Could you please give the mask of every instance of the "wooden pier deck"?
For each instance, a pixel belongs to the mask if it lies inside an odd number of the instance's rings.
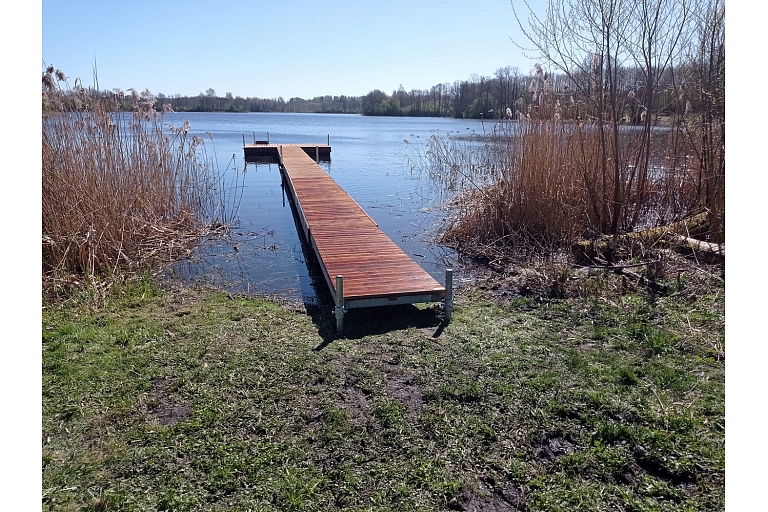
[[[343,331],[343,318],[346,311],[353,308],[445,301],[445,320],[449,322],[452,308],[452,271],[447,269],[445,287],[439,283],[413,260],[385,234],[364,210],[309,156],[315,146],[293,145],[276,145],[284,181],[292,196],[305,238],[317,258],[335,302],[335,313],[339,332]]]
[[[327,144],[295,144],[288,145],[272,144],[267,141],[258,141],[251,144],[243,144],[245,161],[257,161],[264,159],[274,162],[277,162],[279,158],[279,147],[283,146],[288,147],[299,147],[311,158],[317,161],[326,161],[330,160],[331,147]]]

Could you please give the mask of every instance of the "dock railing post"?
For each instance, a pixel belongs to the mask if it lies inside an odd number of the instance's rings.
[[[335,297],[336,306],[334,312],[336,319],[337,332],[340,333],[343,331],[344,305],[343,292],[343,275],[336,275],[336,299]]]
[[[453,269],[446,269],[445,280],[445,302],[444,306],[445,316],[445,321],[446,323],[450,322],[452,316],[453,304]]]

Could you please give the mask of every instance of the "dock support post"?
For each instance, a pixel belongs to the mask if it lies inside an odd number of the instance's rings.
[[[256,142],[255,131],[251,132],[253,133],[253,143],[256,144]]]
[[[319,163],[319,148],[316,144],[315,149],[315,159],[316,163]]]
[[[242,134],[243,144],[244,147],[245,145],[245,141],[244,134]]]
[[[446,323],[450,322],[452,316],[453,304],[453,269],[446,269],[445,282],[445,302],[444,306],[445,316],[445,321]]]
[[[335,297],[336,306],[334,311],[336,319],[337,332],[340,333],[343,331],[344,305],[343,292],[343,275],[337,275],[336,278],[336,299]]]
[[[267,144],[271,143],[270,142],[270,138],[268,130],[267,132]]]
[[[328,133],[327,140],[327,145],[330,146],[330,136]]]

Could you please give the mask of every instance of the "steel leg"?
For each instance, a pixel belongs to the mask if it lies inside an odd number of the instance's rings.
[[[343,275],[336,275],[336,299],[335,297],[336,306],[334,312],[336,319],[337,332],[340,333],[343,331],[344,308],[343,287]]]
[[[445,317],[445,321],[446,323],[450,322],[452,316],[453,304],[453,269],[446,269],[445,284],[445,301],[444,305]]]

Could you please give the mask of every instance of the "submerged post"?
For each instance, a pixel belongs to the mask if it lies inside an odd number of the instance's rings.
[[[335,298],[336,306],[334,311],[336,319],[337,331],[340,334],[343,330],[344,305],[343,292],[343,275],[336,275],[336,296]]]
[[[453,281],[453,273],[452,269],[446,269],[445,284],[445,302],[444,306],[445,316],[445,321],[446,323],[450,322],[452,316],[453,302],[453,293],[452,289]]]

